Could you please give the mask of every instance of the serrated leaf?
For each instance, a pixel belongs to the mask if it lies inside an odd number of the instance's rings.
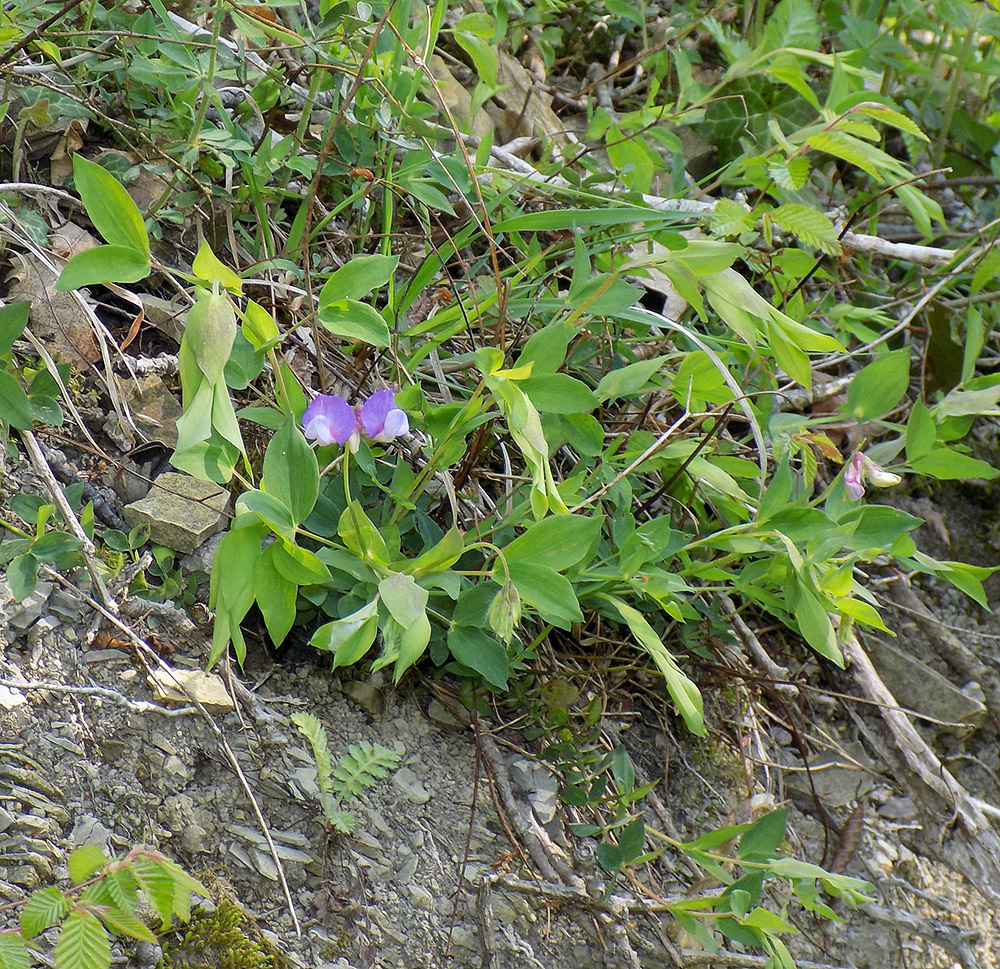
[[[110,943],[107,931],[95,915],[86,911],[74,911],[69,916],[63,926],[53,953],[56,969],[109,969],[111,956]]]
[[[23,941],[16,933],[0,933],[0,969],[29,969],[30,961],[27,947]]]
[[[891,108],[874,102],[866,102],[856,106],[855,111],[904,131],[926,142],[930,141],[928,137],[910,118]]]
[[[138,887],[134,877],[128,869],[122,868],[109,872],[104,884],[108,895],[115,905],[124,912],[131,912],[136,908]]]
[[[723,198],[716,203],[709,218],[709,223],[712,233],[718,236],[737,236],[744,232],[752,230],[756,223],[754,213],[733,199]]]
[[[111,908],[106,908],[100,911],[100,919],[117,935],[122,935],[152,943],[156,943],[156,937],[140,919],[131,914]]]
[[[906,168],[898,161],[880,149],[842,131],[831,129],[816,132],[809,135],[807,143],[811,149],[825,152],[857,166],[879,180],[886,181],[891,177],[906,177]]]
[[[839,255],[842,249],[835,228],[829,217],[815,209],[799,203],[788,203],[777,208],[770,213],[772,219],[775,223],[807,244],[829,255]]]
[[[308,741],[312,749],[317,768],[318,783],[321,790],[328,794],[335,792],[335,786],[332,779],[333,771],[332,758],[329,749],[326,731],[322,724],[316,716],[308,712],[303,711],[293,714],[291,718],[300,732]]]
[[[70,877],[74,883],[79,884],[86,880],[105,866],[108,860],[101,848],[95,845],[84,845],[71,852],[68,861],[68,870]]]
[[[169,872],[152,860],[146,860],[133,867],[133,873],[138,884],[161,919],[164,928],[169,927],[174,911],[174,880]]]
[[[804,187],[812,171],[812,165],[805,156],[797,156],[789,159],[771,162],[768,166],[768,173],[778,186],[787,191],[797,191]]]
[[[21,910],[20,923],[24,937],[30,939],[61,920],[69,910],[70,903],[61,890],[53,885],[33,893]]]

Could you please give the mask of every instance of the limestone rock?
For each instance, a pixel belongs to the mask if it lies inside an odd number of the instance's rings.
[[[151,541],[185,553],[192,552],[220,527],[229,502],[229,494],[220,486],[210,482],[205,482],[177,472],[167,472],[158,477],[146,497],[125,507],[124,516],[130,527],[149,523]]]

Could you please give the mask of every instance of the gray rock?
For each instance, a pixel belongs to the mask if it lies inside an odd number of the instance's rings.
[[[423,783],[415,773],[409,767],[402,767],[392,774],[392,784],[409,802],[416,804],[424,804],[430,800],[430,795]]]
[[[380,690],[367,680],[347,681],[342,686],[343,693],[355,702],[367,712],[373,715],[380,715],[384,708],[384,701]]]
[[[125,519],[130,526],[149,524],[151,541],[185,553],[194,552],[207,538],[220,528],[229,502],[229,494],[221,486],[175,472],[168,472],[159,476],[147,496],[126,506],[124,511]]]
[[[968,689],[968,693],[964,692],[941,674],[921,660],[883,641],[871,638],[867,645],[871,659],[886,686],[901,705],[938,720],[956,723],[980,723],[986,715],[985,705],[977,696],[975,688]]]

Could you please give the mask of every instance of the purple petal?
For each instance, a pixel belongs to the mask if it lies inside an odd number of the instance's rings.
[[[316,440],[325,445],[335,443],[343,445],[348,443],[351,438],[357,431],[357,419],[354,411],[344,399],[337,395],[322,395],[317,396],[307,408],[302,419],[302,425],[306,437]]]
[[[384,440],[389,441],[393,440],[409,431],[409,422],[407,414],[399,408],[395,408],[389,412],[386,417],[383,435]]]
[[[863,497],[865,493],[863,482],[864,456],[859,452],[855,452],[852,457],[844,473],[844,484],[849,497],[853,500],[857,500]]]
[[[371,395],[362,405],[360,409],[360,419],[363,430],[372,440],[379,440],[385,429],[386,416],[395,408],[394,393],[390,390],[380,390]]]

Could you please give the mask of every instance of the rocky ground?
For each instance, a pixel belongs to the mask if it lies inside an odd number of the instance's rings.
[[[83,571],[66,584],[47,578],[31,598],[16,603],[0,581],[3,647],[0,680],[0,891],[9,902],[64,875],[68,849],[90,843],[120,854],[139,842],[160,848],[213,888],[214,902],[230,898],[247,912],[246,933],[260,939],[260,965],[421,967],[651,966],[705,959],[656,907],[655,897],[699,890],[678,856],[666,855],[634,884],[618,883],[610,895],[590,843],[566,833],[567,809],[554,810],[557,785],[516,731],[474,731],[445,684],[410,679],[397,691],[379,677],[341,680],[308,651],[252,652],[245,671],[229,670],[196,688],[202,708],[164,693],[169,674],[203,670],[208,648],[204,635],[182,611],[128,599],[119,626],[94,611]],[[844,754],[815,760],[814,784],[829,816],[842,826],[860,800],[867,805],[861,844],[846,871],[876,881],[878,904],[840,924],[795,919],[803,931],[793,949],[803,964],[930,967],[998,965],[1000,926],[996,910],[921,847],[919,806],[897,786],[861,727],[834,700],[827,700],[827,721],[810,723],[810,734],[827,736]],[[650,804],[650,824],[689,839],[743,813],[790,801],[795,807],[791,846],[796,856],[819,862],[825,837],[788,730],[757,720],[736,702],[714,709],[715,737],[710,745],[665,732],[647,715],[606,716],[604,734],[626,743],[639,770],[662,781]],[[379,743],[399,753],[400,768],[350,805],[360,823],[352,836],[331,835],[320,822],[313,758],[289,717],[305,709],[324,722],[336,757],[352,744]],[[975,687],[960,690],[918,657],[933,659],[933,626],[904,606],[895,612],[901,638],[872,651],[903,703],[943,720],[985,723]],[[983,727],[970,737],[931,724],[926,735],[962,782],[992,804],[998,800],[996,731]],[[996,622],[960,597],[938,589],[936,618],[977,635],[981,655],[997,658]],[[755,772],[771,784],[750,801],[734,736],[771,765]],[[137,965],[154,966],[161,954],[145,946],[132,957]],[[736,965],[762,964],[733,953]],[[190,965],[218,964],[193,954]],[[182,933],[163,939],[168,951]]]

